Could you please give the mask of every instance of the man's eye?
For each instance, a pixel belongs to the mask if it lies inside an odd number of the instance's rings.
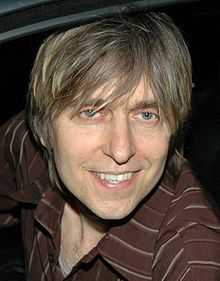
[[[147,121],[154,121],[159,120],[159,118],[158,114],[152,112],[146,111],[144,111],[139,114],[141,114],[141,118]]]
[[[83,117],[91,118],[95,117],[98,113],[97,111],[90,109],[86,110],[84,110],[80,112],[80,115]]]
[[[79,117],[83,119],[87,119],[91,120],[100,118],[101,114],[101,110],[96,110],[92,108],[87,108],[89,109],[82,109],[79,113]]]

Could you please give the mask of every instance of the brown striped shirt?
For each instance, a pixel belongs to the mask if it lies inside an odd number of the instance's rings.
[[[63,280],[70,281],[115,281],[119,280],[140,281],[220,281],[220,225],[218,217],[208,199],[188,168],[184,169],[175,185],[166,185],[164,181],[154,189],[154,193],[147,197],[128,220],[112,228],[96,247],[77,264],[66,278],[63,277],[59,264],[59,253],[61,232],[60,228],[64,205],[65,203],[59,193],[51,188],[45,163],[39,150],[33,143],[26,127],[22,112],[3,126],[0,131],[0,223],[2,227],[20,222],[21,226],[24,249],[27,281],[59,281]]]

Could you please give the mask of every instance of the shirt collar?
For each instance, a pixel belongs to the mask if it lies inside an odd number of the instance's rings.
[[[173,195],[173,190],[167,186],[163,185],[159,185],[155,190],[144,202],[142,202],[136,212],[127,222],[120,226],[111,228],[110,232],[105,237],[98,246],[99,251],[105,260],[118,272],[127,280],[132,281],[152,280],[152,265],[156,242],[158,238],[160,228],[168,208],[171,199]]]
[[[62,216],[64,205],[64,201],[58,190],[53,190],[50,183],[49,177],[45,174],[42,174],[32,182],[26,185],[21,189],[17,191],[12,192],[3,194],[2,192],[1,196],[7,197],[12,206],[17,206],[17,204],[29,204],[35,206],[34,211],[34,217],[39,224],[48,231],[48,232],[52,237],[60,224]]]
[[[34,216],[36,220],[39,224],[45,228],[52,237],[56,234],[58,227],[60,227],[64,206],[65,203],[60,194],[59,191],[47,190],[49,191],[44,192],[34,212]]]
[[[159,230],[168,207],[173,193],[172,189],[165,185],[160,185],[155,190],[144,202],[142,202],[136,212],[127,220],[121,225],[112,227],[106,236],[101,240],[96,249],[89,254],[88,261],[92,259],[94,255],[100,254],[107,263],[111,266],[122,276],[127,280],[132,281],[136,281],[151,280],[152,273],[151,271],[155,244],[158,237]],[[60,227],[65,202],[62,197],[59,191],[46,190],[43,194],[34,212],[34,215],[37,222],[41,224],[53,238],[58,233],[60,233],[59,227]]]
[[[47,176],[43,175],[36,179],[32,182],[22,186],[23,187],[18,190],[14,189],[13,191],[11,190],[5,189],[7,190],[1,190],[0,195],[0,202],[1,204],[0,209],[3,210],[11,209],[15,207],[20,203],[37,205],[42,197],[42,193],[46,190],[50,188],[49,180]],[[3,199],[5,200],[1,200],[1,197],[5,198]]]

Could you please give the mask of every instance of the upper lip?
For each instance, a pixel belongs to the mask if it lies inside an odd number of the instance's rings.
[[[105,171],[89,170],[89,171],[93,173],[106,174],[114,175],[118,175],[130,173],[136,173],[140,171],[140,169],[138,169],[136,170],[119,171]]]

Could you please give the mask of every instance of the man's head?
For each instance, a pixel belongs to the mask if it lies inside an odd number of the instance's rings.
[[[55,181],[57,171],[63,184],[83,203],[96,214],[104,218],[121,218],[129,214],[138,204],[153,188],[159,180],[164,170],[168,156],[170,140],[175,138],[178,129],[182,127],[190,106],[191,78],[191,63],[188,50],[180,33],[170,19],[165,14],[144,14],[128,15],[105,19],[58,34],[49,37],[40,49],[33,68],[29,95],[28,114],[30,126],[35,136],[45,147],[48,153],[48,159],[52,180]]]

